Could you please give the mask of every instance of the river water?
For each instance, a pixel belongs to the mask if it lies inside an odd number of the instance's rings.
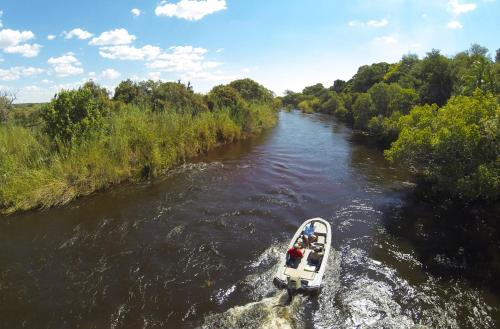
[[[499,324],[499,297],[473,276],[461,275],[466,265],[444,253],[429,254],[405,233],[416,230],[424,237],[428,235],[424,228],[405,226],[405,214],[427,217],[425,210],[407,204],[411,186],[404,170],[392,167],[384,160],[380,151],[357,142],[352,130],[326,116],[282,112],[277,126],[261,136],[217,149],[153,182],[122,185],[111,190],[78,200],[66,207],[0,218],[0,328],[386,328],[412,328],[422,326],[437,328],[493,328]],[[321,216],[332,224],[333,244],[323,292],[318,298],[298,296],[289,307],[283,304],[284,293],[273,288],[272,279],[278,260],[298,225],[307,218]],[[447,271],[434,271],[436,263]]]

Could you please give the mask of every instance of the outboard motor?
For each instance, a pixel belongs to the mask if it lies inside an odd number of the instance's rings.
[[[292,277],[287,277],[287,289],[288,297],[287,304],[289,304],[292,302],[293,296],[297,293],[301,286],[301,283],[300,278]]]

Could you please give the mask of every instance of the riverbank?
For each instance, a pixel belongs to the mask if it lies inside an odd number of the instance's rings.
[[[332,86],[327,88],[320,84],[309,86],[298,92],[287,91],[282,100],[284,106],[300,109],[304,113],[320,112],[333,115],[338,119],[365,133],[368,139],[385,149],[384,154],[389,161],[405,166],[434,194],[446,199],[453,199],[466,203],[485,202],[494,204],[500,200],[500,164],[498,153],[500,145],[498,140],[500,112],[500,56],[492,59],[487,48],[474,44],[470,48],[451,57],[444,56],[437,50],[431,50],[422,60],[416,55],[406,55],[397,63],[377,63],[361,66],[349,81],[336,80]]]
[[[297,327],[346,328],[354,325],[390,328],[412,327],[418,324],[434,328],[496,328],[500,322],[500,300],[497,293],[470,272],[491,273],[486,258],[470,265],[469,253],[478,250],[473,239],[462,245],[459,231],[440,230],[433,209],[407,199],[407,172],[385,161],[380,151],[354,139],[350,128],[327,115],[280,111],[276,127],[254,137],[221,146],[195,159],[194,163],[147,183],[119,185],[108,191],[76,200],[67,206],[16,214],[0,219],[0,249],[9,251],[0,257],[0,315],[5,327],[56,327],[63,322],[68,327],[88,326],[103,327],[157,327],[180,328],[209,327],[234,328],[234,320],[246,327],[259,327],[269,311],[267,299],[277,293],[272,281],[279,260],[290,238],[304,219],[320,216],[332,224],[332,247],[339,257],[330,256],[324,280],[325,288],[318,298],[300,300],[291,316]],[[448,269],[453,276],[440,275]],[[441,220],[448,212],[439,212]],[[434,222],[436,226],[427,226],[425,222]],[[477,242],[489,244],[483,237]],[[454,222],[452,215],[445,223]]]
[[[101,100],[103,93],[92,94],[96,89],[95,85],[84,86],[77,91],[63,92],[41,111],[44,123],[42,127],[29,128],[8,122],[0,126],[0,212],[7,214],[32,209],[42,209],[65,204],[75,199],[126,181],[136,181],[160,175],[174,166],[184,162],[190,158],[220,145],[251,136],[275,125],[278,116],[269,91],[254,82],[246,81],[247,85],[254,87],[267,95],[241,95],[237,89],[239,85],[217,87],[204,98],[181,86],[173,86],[178,93],[172,92],[172,85],[158,85],[157,89],[171,91],[162,97],[129,98],[127,102],[116,99],[116,95],[124,95],[117,90],[114,99]],[[91,94],[85,104],[85,116],[78,112],[80,104],[74,100],[84,96],[87,91]],[[157,106],[162,100],[164,108],[159,109],[149,105],[144,106],[145,100]],[[61,109],[56,106],[62,99],[65,107]],[[87,109],[93,104],[98,104],[93,112]],[[179,101],[179,95],[187,97]],[[60,114],[66,110],[65,116]]]

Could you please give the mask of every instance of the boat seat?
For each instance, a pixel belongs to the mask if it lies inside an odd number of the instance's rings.
[[[327,228],[324,224],[319,222],[315,222],[314,226],[315,230],[315,235],[326,236],[327,232]]]
[[[319,235],[317,241],[317,243],[322,244],[324,245],[326,242],[326,237],[321,235]]]

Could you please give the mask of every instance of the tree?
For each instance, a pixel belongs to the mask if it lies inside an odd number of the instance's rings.
[[[346,81],[338,79],[336,80],[335,80],[332,87],[330,87],[330,90],[334,91],[337,93],[341,93],[344,89],[346,85]]]
[[[128,79],[127,80],[120,82],[120,83],[115,89],[114,95],[113,99],[119,101],[123,102],[128,104],[131,103],[138,98],[139,94],[139,90],[137,86],[132,80]]]
[[[100,127],[102,123],[102,118],[108,110],[107,105],[99,93],[90,85],[85,85],[77,90],[63,90],[58,94],[54,98],[50,103],[41,108],[41,115],[45,123],[45,131],[54,139],[69,144],[85,139],[91,131]]]
[[[413,54],[409,54],[403,56],[400,62],[392,65],[387,73],[384,77],[384,82],[389,83],[398,83],[401,87],[415,89],[419,83],[417,79],[414,75],[414,70],[416,66],[420,61],[417,55]]]
[[[193,92],[191,88],[188,86],[178,82],[166,82],[162,83],[158,83],[153,92],[153,111],[159,111],[170,110],[179,113],[185,113],[196,114],[201,112],[208,111],[208,108],[204,101],[202,96]]]
[[[286,90],[284,94],[286,95],[282,97],[282,105],[289,108],[293,108],[297,107],[300,102],[302,98],[302,94],[301,93],[297,93],[290,90]]]
[[[475,44],[473,44],[469,50],[464,52],[458,53],[453,59],[452,65],[454,74],[456,78],[456,82],[454,86],[454,90],[455,94],[467,95],[470,96],[477,88],[495,93],[497,91],[498,77],[495,71],[495,65],[488,55],[488,49]]]
[[[445,104],[451,95],[453,88],[454,77],[453,77],[449,59],[441,54],[439,50],[434,49],[420,62],[419,62],[416,68],[416,76],[420,83],[418,87],[418,92],[420,96],[420,102],[426,104],[431,104],[436,103],[439,107]]]
[[[8,117],[8,113],[12,110],[14,101],[18,98],[17,97],[16,93],[8,91],[0,91],[0,123],[5,122],[7,121]]]
[[[500,106],[493,94],[477,91],[471,96],[455,96],[444,106],[440,108],[436,105],[425,105],[415,107],[410,113],[399,120],[401,130],[399,137],[385,153],[389,161],[402,163],[432,183],[439,191],[443,191],[452,196],[467,199],[478,199],[497,200],[500,196],[500,162],[498,157],[500,130]]]
[[[376,83],[383,81],[384,77],[387,73],[390,67],[388,63],[383,62],[381,63],[377,63],[370,65],[361,66],[358,70],[356,74],[351,81],[352,86],[350,91],[357,92],[365,92]]]
[[[376,109],[369,93],[361,93],[357,98],[354,104],[352,109],[354,121],[355,126],[362,129],[366,128],[369,121],[376,113]]]
[[[398,112],[406,114],[417,102],[418,98],[416,91],[409,89],[404,89],[396,83],[388,84],[381,82],[370,88],[368,92],[370,95],[376,110],[376,114],[385,117],[390,117],[394,112]]]
[[[318,99],[321,101],[327,100],[328,96],[328,89],[327,89],[320,83],[310,86],[304,88],[302,92],[303,95],[308,96],[307,98],[311,99],[313,97]]]
[[[340,98],[336,92],[329,91],[328,95],[328,99],[327,97],[326,101],[322,102],[319,107],[320,112],[330,114],[336,114],[338,110],[339,113],[344,112],[339,108],[343,108],[344,106],[342,99]]]
[[[274,96],[273,92],[251,79],[245,79],[235,80],[228,85],[233,88],[240,93],[240,94],[247,102],[260,103],[272,103]]]
[[[496,63],[500,63],[500,49],[497,49],[496,52],[495,61]]]

